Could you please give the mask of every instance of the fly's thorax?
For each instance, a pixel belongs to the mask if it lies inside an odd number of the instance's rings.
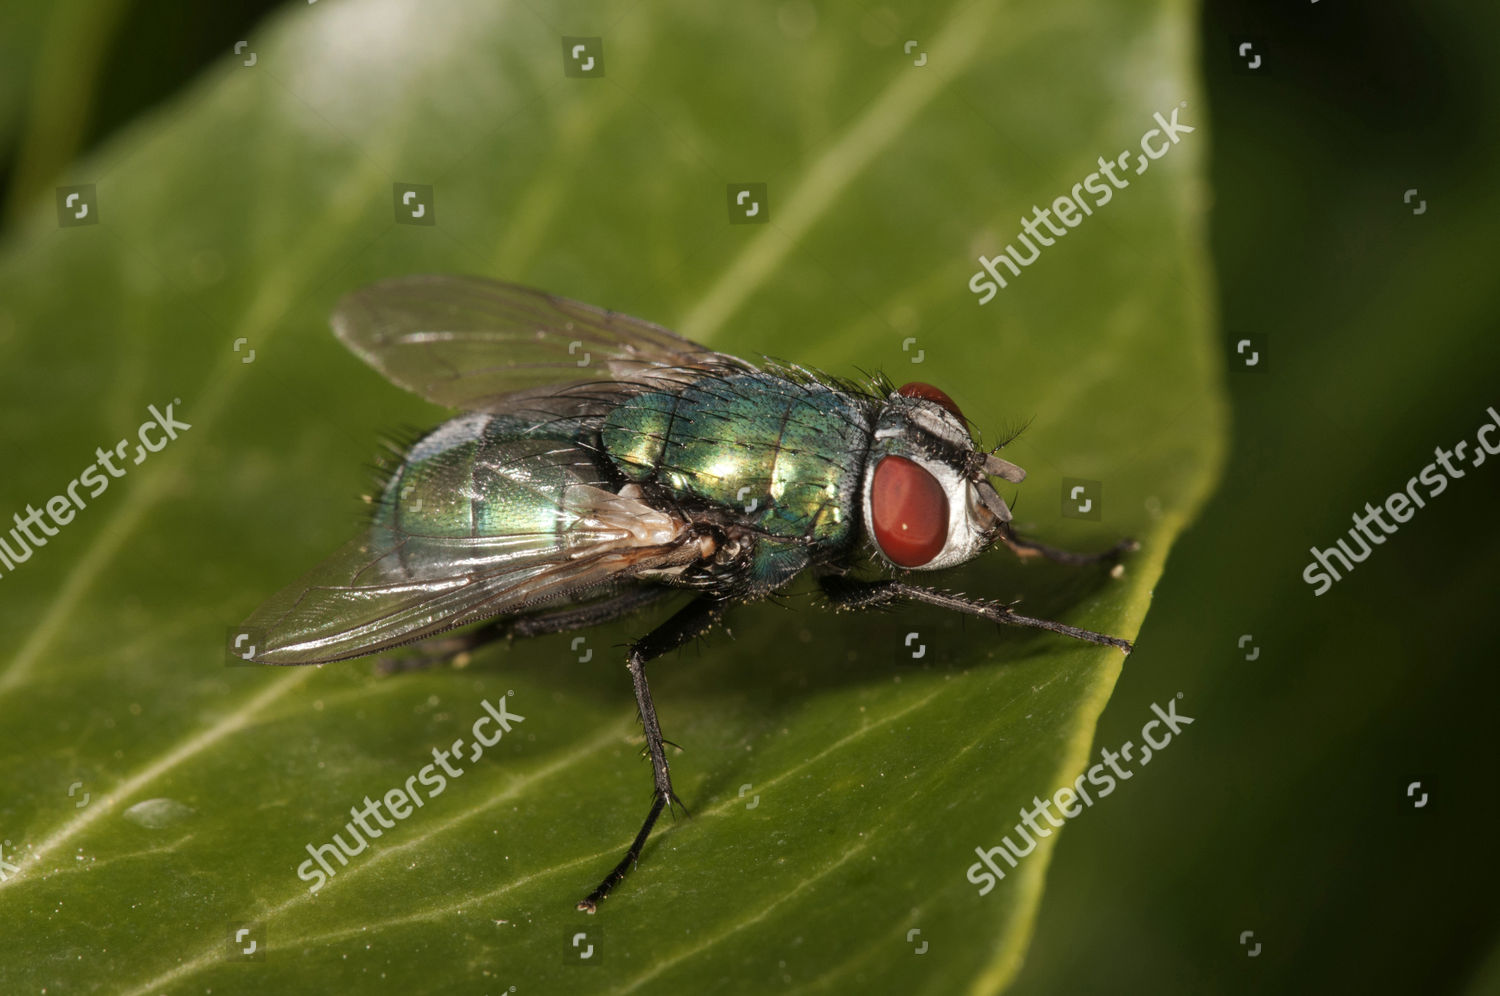
[[[799,382],[770,373],[749,373],[723,377],[707,376],[676,393],[648,392],[631,399],[607,415],[599,433],[604,451],[627,479],[656,484],[682,499],[690,498],[719,505],[725,514],[772,535],[834,546],[852,539],[863,460],[870,427],[867,403],[819,382]]]
[[[976,479],[976,467],[983,463],[966,425],[947,396],[926,385],[910,385],[891,395],[878,413],[862,483],[862,509],[867,539],[881,558],[898,568],[936,570],[964,563],[985,550],[995,539],[998,521],[981,497],[982,477]]]

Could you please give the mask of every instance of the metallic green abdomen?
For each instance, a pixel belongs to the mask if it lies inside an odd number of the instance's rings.
[[[749,523],[773,535],[833,545],[846,541],[853,526],[864,456],[869,444],[870,418],[858,401],[818,383],[800,383],[768,374],[742,374],[725,377],[705,377],[678,393],[646,393],[629,400],[606,417],[600,436],[605,452],[628,478],[640,482],[652,481],[693,497],[746,510]]]
[[[534,423],[523,419],[475,413],[454,418],[415,443],[387,485],[374,517],[375,528],[390,527],[409,537],[512,537],[517,551],[534,554],[567,549],[568,532],[579,516],[566,510],[579,504],[569,500],[569,489],[603,484],[598,467],[578,445],[581,430],[575,425],[561,425],[553,432],[533,432]],[[494,543],[485,546],[488,556],[497,553]]]

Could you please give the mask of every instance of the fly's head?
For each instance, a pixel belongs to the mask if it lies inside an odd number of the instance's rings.
[[[929,384],[913,382],[890,394],[878,416],[863,483],[863,519],[868,537],[881,557],[898,568],[932,570],[945,569],[968,561],[993,544],[1012,513],[988,479],[993,476],[1019,484],[1026,472],[997,456],[977,449],[958,407],[945,393]]]

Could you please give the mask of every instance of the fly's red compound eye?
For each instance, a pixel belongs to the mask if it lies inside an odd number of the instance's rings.
[[[945,547],[949,520],[948,499],[941,485],[933,475],[914,461],[898,456],[886,456],[877,465],[872,478],[870,503],[873,535],[884,554],[894,563],[902,567],[915,568],[931,562]]]
[[[942,390],[930,384],[923,382],[910,382],[899,388],[897,394],[902,396],[920,398],[936,402],[960,420],[964,422],[964,417],[955,402]]]

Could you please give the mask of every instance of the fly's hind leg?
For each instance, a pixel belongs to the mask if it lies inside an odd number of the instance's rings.
[[[594,914],[598,905],[634,866],[653,827],[665,807],[680,802],[673,791],[664,748],[664,741],[644,670],[646,663],[708,632],[721,621],[729,602],[707,596],[699,596],[632,646],[627,660],[646,738],[647,751],[653,768],[654,794],[652,806],[644,822],[623,858],[588,896],[576,905],[579,910]]]
[[[382,657],[375,668],[382,674],[424,669],[449,663],[463,655],[500,640],[538,636],[584,628],[612,621],[675,593],[671,588],[643,584],[628,588],[613,596],[593,602],[531,615],[496,619],[461,634],[422,641],[418,646],[427,651],[420,656],[405,658]]]

